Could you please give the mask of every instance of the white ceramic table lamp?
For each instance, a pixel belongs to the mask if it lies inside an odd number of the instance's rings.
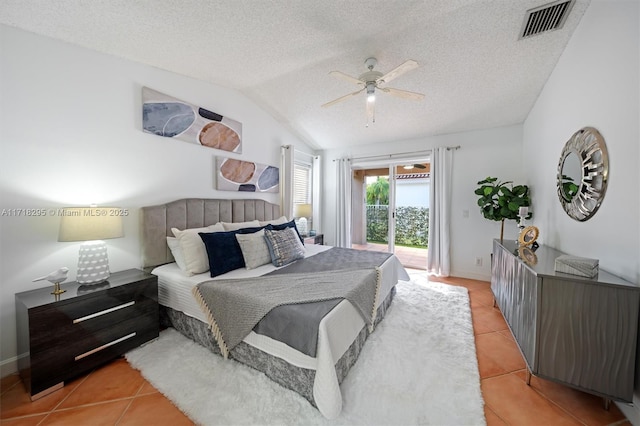
[[[106,243],[101,240],[124,237],[122,217],[116,214],[123,209],[112,207],[76,207],[72,208],[64,208],[60,225],[58,242],[83,241],[79,251],[78,268],[76,281],[81,284],[90,284],[103,282],[109,278],[110,273]]]
[[[294,217],[298,218],[298,230],[300,234],[305,236],[308,235],[307,217],[311,217],[312,213],[312,209],[311,204],[294,204],[294,212],[293,210]]]

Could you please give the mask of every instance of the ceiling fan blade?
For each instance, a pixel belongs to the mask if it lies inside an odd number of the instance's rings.
[[[399,66],[380,77],[375,81],[378,83],[383,83],[381,82],[387,83],[407,72],[412,70],[418,67],[420,65],[416,61],[412,60],[407,60]]]
[[[364,84],[366,83],[354,77],[348,75],[339,71],[332,71],[328,74],[330,75],[337,78],[356,84]]]
[[[323,107],[329,107],[333,105],[346,100],[361,93],[366,89],[363,88],[357,91],[346,95],[329,102],[326,103],[321,106]]]
[[[392,88],[382,88],[378,87],[378,89],[393,96],[402,98],[407,99],[419,101],[424,99],[425,95],[420,93],[413,92]]]

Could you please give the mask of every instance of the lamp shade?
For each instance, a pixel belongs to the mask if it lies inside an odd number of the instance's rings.
[[[116,214],[110,215],[123,209],[112,207],[74,207],[62,209],[58,241],[64,242],[75,241],[90,241],[124,237],[122,216]]]
[[[312,209],[311,204],[294,204],[294,208],[293,213],[294,217],[298,217],[299,218],[303,217],[307,218],[312,216]]]

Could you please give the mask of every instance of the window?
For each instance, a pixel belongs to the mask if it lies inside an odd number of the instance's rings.
[[[294,182],[293,197],[293,204],[312,204],[312,166],[309,164],[300,163],[296,162],[294,165],[294,174],[293,178]]]

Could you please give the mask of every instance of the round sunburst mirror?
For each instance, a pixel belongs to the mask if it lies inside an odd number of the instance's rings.
[[[557,192],[562,207],[569,216],[578,221],[586,221],[594,215],[600,206],[605,194],[608,178],[608,154],[604,139],[600,133],[594,127],[584,127],[572,135],[563,148],[558,165],[557,184]]]

